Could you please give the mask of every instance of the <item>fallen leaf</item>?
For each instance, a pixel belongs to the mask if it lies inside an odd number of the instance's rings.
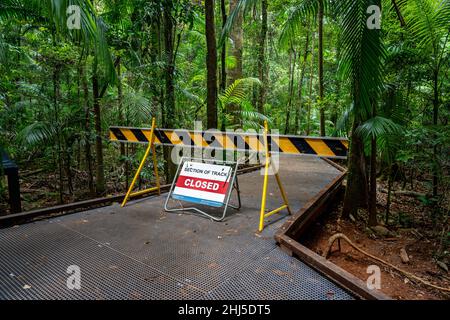
[[[402,262],[406,264],[410,262],[410,260],[407,253],[405,248],[401,248],[400,251],[400,257],[402,261]]]
[[[214,263],[210,263],[208,266],[208,268],[212,269],[216,269],[220,266],[218,264],[213,262]]]
[[[447,264],[441,261],[436,261],[436,262],[439,267],[447,272],[449,271],[448,266],[446,265]]]
[[[277,269],[272,271],[274,272],[274,273],[280,276],[285,276],[287,273]]]

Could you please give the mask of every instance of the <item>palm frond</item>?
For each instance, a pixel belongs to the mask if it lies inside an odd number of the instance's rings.
[[[354,107],[353,109],[353,104],[351,104],[338,119],[333,134],[333,136],[337,136],[342,135],[342,133],[347,131],[347,130],[350,126],[351,120],[351,116],[353,113]]]
[[[221,47],[224,43],[236,21],[240,14],[244,15],[247,12],[253,7],[256,6],[259,1],[260,0],[239,0],[236,5],[235,7],[228,17],[225,25],[222,30],[219,40],[219,47]]]
[[[407,26],[418,43],[421,48],[432,48],[436,54],[439,50],[440,42],[443,34],[449,32],[450,10],[450,0],[444,0],[438,1],[434,0],[400,0],[399,5],[405,17]]]
[[[286,11],[288,16],[285,22],[283,23],[279,39],[279,44],[283,47],[287,47],[289,42],[297,36],[300,29],[307,19],[312,18],[314,22],[317,16],[318,10],[318,0],[302,0],[298,5],[291,7]],[[324,4],[328,1],[325,0]]]
[[[379,4],[379,1],[369,0],[354,1],[352,0],[341,0],[336,5],[336,10],[342,20],[341,59],[339,66],[339,71],[343,80],[350,79],[352,86],[354,109],[354,113],[357,119],[370,119],[372,110],[372,101],[376,99],[383,87],[383,72],[382,61],[385,61],[386,53],[380,35],[380,30],[371,30],[367,28],[367,15],[366,11],[369,6],[375,4]]]
[[[45,9],[40,1],[36,0],[22,1],[24,0],[2,0],[0,3],[0,21],[16,18],[15,19],[27,20],[32,19],[39,20],[43,20],[44,18],[43,12]]]
[[[57,131],[55,126],[48,122],[39,121],[32,124],[24,128],[19,134],[19,139],[27,145],[32,147],[46,143],[53,140],[57,136]]]
[[[142,91],[128,91],[124,96],[124,106],[127,111],[127,117],[128,121],[135,123],[148,123],[152,117],[154,111],[149,99],[145,95]]]
[[[357,134],[362,136],[366,140],[375,139],[384,135],[391,135],[398,134],[402,132],[402,127],[395,123],[390,119],[379,116],[376,116],[366,121],[357,128],[356,131]]]
[[[17,18],[35,23],[38,22],[45,22],[54,26],[59,33],[64,35],[87,48],[93,48],[97,56],[99,63],[104,69],[105,80],[109,82],[116,81],[116,75],[108,45],[106,39],[106,26],[102,19],[96,15],[94,6],[90,0],[2,0],[0,3],[0,21],[12,18]],[[80,10],[80,29],[68,29],[67,22],[68,15],[67,11],[70,6],[77,6]]]
[[[230,86],[229,85],[223,93],[219,95],[219,100],[222,106],[222,107],[226,106],[230,104],[239,104],[245,99],[246,95],[246,89],[253,85],[261,85],[261,81],[259,79],[251,77],[240,79],[235,80]]]

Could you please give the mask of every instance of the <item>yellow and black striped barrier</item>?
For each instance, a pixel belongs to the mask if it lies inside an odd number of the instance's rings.
[[[181,129],[163,129],[155,128],[153,138],[156,145],[178,146],[200,148],[211,148],[238,151],[264,152],[264,135],[255,133],[241,132],[201,131],[192,131]],[[346,159],[348,151],[348,140],[344,138],[294,136],[269,134],[267,137],[268,141],[269,151],[288,154],[303,155],[312,155],[329,158]],[[110,140],[120,142],[143,143],[149,143],[151,132],[151,128],[110,127]]]

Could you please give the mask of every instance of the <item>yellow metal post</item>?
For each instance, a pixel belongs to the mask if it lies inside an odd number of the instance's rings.
[[[275,175],[280,191],[283,198],[284,203],[287,209],[289,214],[291,215],[292,213],[290,209],[289,202],[288,204],[288,199],[285,193],[284,188],[281,182],[281,180],[278,173],[275,174]]]
[[[158,166],[156,155],[156,152],[154,142],[154,134],[153,136],[153,140],[151,144],[152,146],[152,155],[153,161],[154,173],[156,181],[156,186],[159,195],[161,194],[160,187],[159,175]]]
[[[154,140],[154,133],[156,121],[153,117],[152,122],[149,144],[143,157],[141,161],[137,171],[133,179],[131,184],[123,201],[121,206],[124,207],[130,197],[135,184],[144,166],[146,160],[149,154],[152,149],[154,150],[153,146]],[[157,183],[158,191],[159,189],[159,178]],[[155,157],[155,152],[153,152],[154,156]],[[156,158],[154,158],[154,163],[156,159]],[[139,194],[141,193],[135,193],[137,194],[135,195]],[[146,191],[148,190],[143,190]]]
[[[267,136],[268,132],[268,126],[267,121],[265,121],[264,126],[264,139],[265,159],[264,180],[263,184],[263,188],[261,204],[260,218],[259,225],[259,229],[257,229],[261,232],[264,228],[265,209],[267,193],[268,179],[269,168],[270,160],[270,154],[268,148],[268,141]]]
[[[274,173],[284,202],[284,205],[278,208],[267,213],[265,213],[266,202],[267,194],[268,180],[269,170],[269,166],[272,166],[272,168],[275,172],[275,169],[271,160],[271,155],[269,151],[268,140],[268,124],[266,120],[264,123],[264,141],[265,161],[264,178],[261,205],[259,228],[258,227],[259,232],[263,231],[264,227],[264,219],[268,217],[285,209],[287,209],[290,215],[291,211],[288,202],[288,200],[283,187],[278,173]]]

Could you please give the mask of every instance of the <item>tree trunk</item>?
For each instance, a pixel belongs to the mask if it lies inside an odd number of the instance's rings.
[[[56,64],[53,71],[53,99],[55,115],[55,123],[57,127],[57,137],[56,135],[57,142],[57,146],[56,144],[57,149],[58,161],[57,159],[58,167],[58,177],[59,199],[59,204],[63,204],[63,168],[62,157],[61,134],[61,129],[59,125],[58,126],[59,120],[59,111],[60,89],[60,67]]]
[[[377,193],[377,161],[376,163],[377,157],[377,143],[376,136],[371,138],[371,145],[370,168],[369,186],[368,209],[368,215],[369,213],[368,222],[369,226],[377,226],[377,206],[376,208],[377,201],[376,197]],[[376,101],[372,101],[372,117],[376,117],[377,114]]]
[[[438,193],[438,163],[437,165],[438,157],[437,158],[438,151],[438,147],[436,143],[433,148],[432,181],[432,194],[434,199],[437,199]],[[433,83],[434,81],[433,89],[434,93],[433,104],[433,125],[436,127],[438,123],[438,118],[439,98],[439,94],[438,77],[439,71],[435,70],[433,74]]]
[[[304,78],[306,70],[308,52],[309,48],[309,26],[308,28],[306,38],[305,47],[303,55],[303,59],[302,61],[298,87],[298,107],[296,110],[295,117],[294,134],[298,134],[300,126],[300,122],[303,105],[303,86]]]
[[[93,102],[94,118],[96,138],[96,189],[97,195],[103,195],[105,192],[104,163],[103,158],[102,131],[101,124],[101,113],[99,93],[98,68],[98,63],[97,58],[94,58],[93,75],[92,79],[93,97]]]
[[[123,106],[123,91],[121,73],[121,58],[120,55],[117,59],[117,91],[118,115],[119,125],[125,125],[124,121]],[[125,174],[125,189],[127,189],[128,185],[128,173],[127,166],[128,168],[128,163],[125,159],[125,145],[124,143],[120,143],[120,156],[123,168],[124,168]]]
[[[374,136],[371,140],[371,147],[370,170],[370,177],[369,181],[370,185],[369,187],[368,208],[368,214],[369,212],[368,222],[369,226],[375,226],[378,224],[377,219],[377,209],[376,204],[377,200],[376,197],[377,193],[376,168],[377,167],[376,162],[377,144],[376,139]]]
[[[175,124],[174,118],[176,118],[175,109],[174,77],[175,66],[174,47],[174,29],[172,12],[173,4],[173,0],[165,0],[163,8],[164,32],[164,43],[166,63],[165,78],[165,86],[164,105],[162,109],[162,125],[166,128],[173,128]],[[176,168],[170,158],[170,149],[166,147],[163,150],[165,161],[167,163],[166,172],[166,180],[171,181],[175,175]]]
[[[84,134],[85,144],[84,148],[86,167],[88,175],[88,184],[89,192],[91,197],[95,196],[94,177],[93,173],[92,164],[91,144],[90,139],[91,135],[90,130],[90,113],[89,96],[89,92],[86,72],[84,62],[81,67],[81,74],[83,91],[84,101]]]
[[[289,94],[288,102],[286,110],[286,117],[284,134],[288,134],[290,127],[290,115],[293,97],[294,89],[293,91],[294,83],[295,66],[296,56],[296,52],[293,48],[292,45],[289,54],[289,79],[288,96]]]
[[[339,102],[341,91],[341,81],[336,68],[335,77],[336,88],[335,93],[335,98],[333,111],[331,116],[331,120],[333,124],[335,129],[337,128],[337,124],[339,115]],[[336,61],[341,61],[341,34],[342,33],[338,32],[338,36],[336,48]]]
[[[234,67],[229,69],[227,73],[227,85],[229,86],[233,84],[236,80],[243,78],[243,61],[242,63],[243,55],[243,13],[239,12],[230,31],[230,37],[232,44],[230,50],[230,55],[235,58],[235,63]],[[226,108],[225,112],[229,115],[229,119],[230,119],[228,124],[237,125],[240,123],[240,117],[236,113],[239,111],[240,107],[237,103],[230,103]],[[230,7],[229,9],[230,15],[240,0],[230,0]]]
[[[265,55],[266,47],[266,43],[268,24],[268,19],[267,15],[268,5],[267,0],[261,0],[261,13],[262,17],[260,39],[258,55],[258,75],[261,82],[261,86],[259,92],[257,105],[257,109],[259,113],[264,114],[264,110],[267,82],[265,68],[266,70],[266,59]]]
[[[355,119],[352,127],[350,148],[349,153],[349,160],[347,180],[347,184],[344,199],[342,218],[348,218],[351,213],[355,217],[359,207],[367,207],[367,180],[365,167],[364,146],[361,137],[355,133],[356,129],[360,125],[359,121]]]
[[[224,42],[221,49],[221,72],[220,85],[220,89],[222,92],[225,91],[226,87],[227,76],[226,65],[226,41],[224,41]],[[221,0],[221,7],[222,23],[222,27],[223,29],[227,21],[227,17],[226,10],[225,0]]]
[[[324,95],[324,73],[323,66],[324,68],[323,53],[323,29],[324,11],[324,7],[323,0],[319,0],[318,23],[319,23],[318,32],[318,61],[319,67],[318,65],[319,73],[319,104],[320,110],[319,108],[320,114],[320,135],[324,137],[326,133],[325,130],[325,112],[323,103]]]
[[[236,66],[228,71],[228,85],[232,84],[235,80],[243,78],[243,66],[242,62],[243,52],[243,29],[242,25],[243,21],[243,15],[241,11],[235,20],[233,27],[231,28],[230,37],[232,41],[231,51],[231,55],[235,57],[236,61]],[[230,0],[230,13],[233,11],[239,1],[240,0]]]
[[[206,34],[207,54],[206,58],[207,70],[207,125],[208,129],[215,128],[218,126],[217,119],[217,54],[215,30],[214,9],[214,0],[205,0],[205,22]]]
[[[389,164],[388,179],[388,188],[387,192],[386,209],[385,221],[385,225],[388,225],[390,213],[391,200],[392,188],[393,181],[392,174],[392,164]]]
[[[310,131],[311,113],[313,97],[312,98],[313,90],[313,84],[314,64],[314,51],[315,41],[314,32],[312,36],[311,55],[310,71],[309,94],[309,98],[307,114],[307,124],[306,135],[310,135]]]

